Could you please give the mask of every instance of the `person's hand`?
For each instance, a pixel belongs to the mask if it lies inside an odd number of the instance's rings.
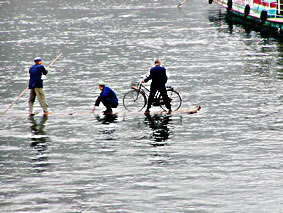
[[[141,83],[145,83],[144,79],[143,81],[142,79]]]
[[[96,108],[95,106],[94,106],[91,112],[92,113],[94,113]]]

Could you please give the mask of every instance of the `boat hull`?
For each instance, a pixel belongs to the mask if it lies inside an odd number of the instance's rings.
[[[253,22],[259,25],[263,28],[268,28],[273,31],[276,31],[280,33],[283,33],[283,17],[281,14],[283,11],[281,11],[279,4],[275,4],[274,0],[266,0],[267,2],[259,1],[264,3],[261,4],[257,4],[259,0],[249,0],[251,1],[245,0],[213,0],[212,2],[216,3],[221,6],[227,9],[229,14],[230,13],[240,17],[247,21],[252,22]],[[283,10],[283,6],[282,4],[282,8]]]

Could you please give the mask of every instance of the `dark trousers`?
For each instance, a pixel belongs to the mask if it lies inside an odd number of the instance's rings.
[[[112,110],[112,108],[117,108],[118,104],[119,103],[116,103],[106,98],[107,99],[103,98],[101,101],[104,106],[105,106],[107,110]]]
[[[167,94],[166,88],[164,87],[157,88],[153,87],[151,87],[150,94],[148,100],[148,101],[147,109],[150,109],[152,104],[153,103],[156,92],[159,91],[166,107],[169,110],[171,110],[171,106],[169,98]]]

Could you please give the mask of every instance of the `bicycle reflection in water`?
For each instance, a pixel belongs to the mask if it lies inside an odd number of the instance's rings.
[[[166,141],[172,133],[172,132],[168,127],[168,125],[171,120],[171,115],[159,114],[155,114],[153,115],[149,114],[145,114],[145,116],[146,116],[144,121],[152,130],[151,138],[152,138],[154,142],[151,144],[154,146],[163,146],[167,144]]]
[[[32,141],[30,145],[31,148],[37,151],[32,159],[32,163],[34,168],[35,168],[36,172],[40,173],[46,171],[46,167],[50,165],[46,162],[48,161],[47,152],[48,147],[47,144],[50,138],[47,135],[46,137],[45,124],[48,119],[49,118],[47,116],[43,116],[39,122],[36,120],[34,116],[29,117],[31,125],[30,127],[32,135],[31,138]]]

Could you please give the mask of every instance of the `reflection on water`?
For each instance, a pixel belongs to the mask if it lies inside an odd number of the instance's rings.
[[[283,80],[283,59],[282,61],[283,57],[283,46],[281,43],[279,46],[278,44],[279,55],[280,56],[278,56],[280,60],[279,59],[277,63],[278,67],[281,67],[281,69],[278,69],[278,79]]]
[[[257,57],[258,63],[254,65],[254,61],[247,68],[248,71],[252,70],[253,74],[255,72],[260,74],[261,76],[274,77],[278,79],[282,80],[283,73],[282,64],[282,57],[283,51],[282,44],[280,43],[283,39],[283,34],[272,31],[267,28],[263,28],[261,25],[255,24],[251,22],[246,21],[242,18],[229,13],[225,10],[219,8],[218,16],[213,15],[209,16],[209,21],[218,27],[218,31],[221,33],[227,33],[238,37],[242,37],[244,42],[245,46],[249,47],[254,48],[255,52],[249,53],[243,62],[245,63],[249,63],[250,59]],[[279,52],[274,52],[274,45],[270,45],[273,40],[275,41],[279,41],[278,45],[276,47]],[[255,41],[251,40],[254,37],[259,38]],[[276,54],[271,60],[271,54]],[[273,67],[274,71],[270,71]],[[241,46],[237,47],[241,49]]]
[[[47,153],[48,154],[47,150],[48,148],[47,144],[50,139],[46,134],[45,125],[48,119],[48,116],[43,116],[38,122],[34,116],[29,117],[31,125],[30,128],[32,134],[31,139],[32,142],[30,144],[31,148],[36,151],[35,155],[32,159],[32,163],[34,168],[35,168],[36,172],[40,173],[46,171],[46,170],[48,166],[47,160],[48,161]]]
[[[224,9],[219,7],[218,16],[212,15],[214,16],[209,16],[209,21],[213,22],[215,25],[220,27],[226,24],[228,25],[228,29],[222,28],[218,29],[221,30],[227,30],[227,32],[231,34],[236,32],[237,33],[244,34],[248,37],[252,36],[254,34],[259,34],[260,37],[263,38],[275,37],[279,39],[283,37],[283,35],[274,31],[271,30],[253,22],[247,21],[246,20],[242,18],[229,13],[228,14],[226,10],[222,10]]]
[[[45,85],[51,112],[57,112],[47,118],[38,116],[26,120],[26,98],[22,97],[6,116],[0,119],[0,194],[1,212],[204,212],[250,212],[278,212],[282,207],[282,174],[280,164],[282,145],[282,78],[282,59],[283,49],[279,39],[262,37],[260,32],[227,20],[225,11],[214,4],[209,6],[207,1],[192,0],[179,11],[174,1],[152,0],[137,1],[129,0],[118,1],[106,0],[57,0],[39,1],[22,0],[0,2],[1,12],[0,84],[1,108],[5,109],[26,86],[28,76],[24,69],[37,56],[43,57],[47,65],[61,50],[65,54],[51,69]],[[189,109],[199,103],[204,107],[200,112],[192,115],[178,113],[170,115],[146,115],[134,113],[125,113],[122,104],[117,109],[118,115],[75,113],[71,117],[65,112],[88,111],[98,91],[92,90],[100,78],[116,90],[120,100],[128,89],[130,80],[148,72],[155,57],[162,58],[168,70],[169,81],[183,96],[183,109]],[[19,63],[12,63],[16,57]],[[178,115],[182,116],[180,125]]]
[[[159,146],[166,145],[166,140],[168,139],[170,134],[172,133],[168,127],[168,125],[171,120],[171,116],[169,115],[156,114],[152,115],[150,114],[146,114],[146,116],[144,122],[147,125],[152,129],[151,138],[153,138],[154,143],[153,141],[152,145],[155,146]]]
[[[114,114],[106,114],[102,116],[98,115],[96,117],[97,120],[103,124],[117,123],[115,122],[117,122],[118,115]]]

